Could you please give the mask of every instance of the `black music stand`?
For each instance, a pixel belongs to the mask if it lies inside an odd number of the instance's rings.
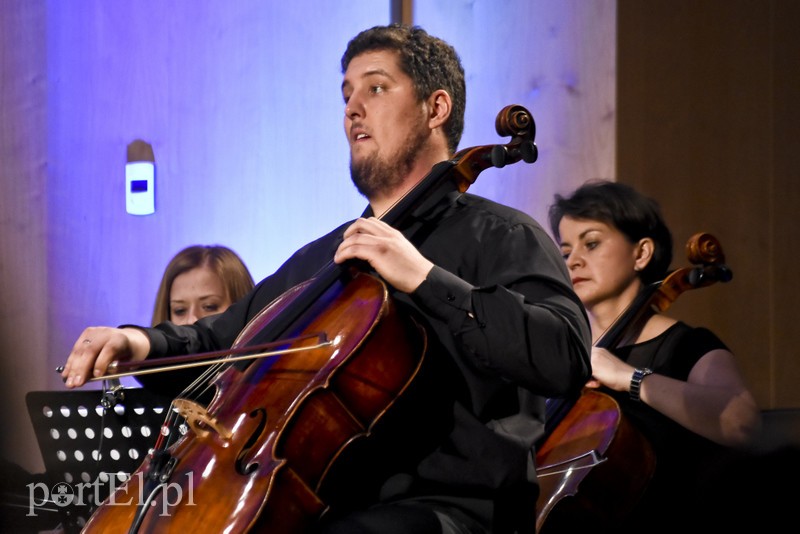
[[[170,400],[141,388],[120,389],[115,396],[99,390],[65,391],[31,391],[25,396],[28,410],[43,458],[50,497],[60,509],[64,528],[67,533],[78,532],[98,505],[109,495],[112,487],[119,487],[124,480],[139,467],[154,444],[170,406]]]

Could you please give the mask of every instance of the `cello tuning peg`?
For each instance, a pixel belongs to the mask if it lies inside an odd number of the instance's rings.
[[[495,145],[491,151],[491,161],[493,166],[497,168],[503,168],[506,164],[508,153],[507,148],[503,145]]]
[[[691,270],[687,277],[688,283],[694,287],[698,287],[703,284],[717,282],[728,282],[732,279],[733,275],[732,271],[725,265],[709,265],[705,266],[699,266]]]
[[[538,149],[533,141],[525,141],[521,143],[521,144],[519,149],[523,160],[527,163],[534,163],[538,158]]]
[[[492,165],[497,168],[502,168],[507,165],[511,159],[512,163],[521,159],[527,163],[534,163],[538,158],[538,150],[534,142],[529,140],[524,140],[519,145],[510,148],[505,145],[496,145],[492,147],[491,156]]]
[[[724,283],[732,280],[733,276],[732,270],[728,266],[723,264],[724,265],[717,265],[715,269],[715,278],[719,281]]]
[[[703,267],[696,267],[689,272],[688,277],[688,281],[691,286],[696,287],[700,285],[705,278],[705,272]]]

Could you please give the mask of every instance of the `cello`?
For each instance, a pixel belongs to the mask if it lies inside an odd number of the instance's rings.
[[[338,265],[331,262],[310,279],[290,289],[258,313],[237,337],[227,358],[176,400],[154,449],[130,478],[102,503],[87,522],[83,532],[241,532],[266,530],[273,533],[306,532],[337,502],[340,484],[354,485],[344,479],[352,462],[377,454],[382,445],[381,432],[426,380],[426,355],[429,342],[425,328],[392,299],[386,283],[352,263]],[[436,164],[426,178],[381,218],[396,227],[434,205],[452,190],[464,192],[484,169],[537,159],[534,121],[522,106],[506,106],[496,118],[497,134],[513,137],[508,144],[475,147],[458,152],[453,159]],[[213,389],[213,397],[206,404],[197,393]],[[180,431],[180,421],[185,422],[185,434]],[[194,506],[203,505],[202,515]]]
[[[649,442],[625,417],[615,399],[599,390],[585,388],[575,399],[548,399],[546,433],[537,450],[536,461],[541,491],[537,502],[536,533],[562,532],[590,526],[609,532],[634,509],[653,475],[657,459]],[[715,237],[706,233],[696,233],[688,240],[686,246],[687,257],[692,266],[673,271],[663,280],[646,286],[594,345],[611,350],[635,339],[651,314],[665,312],[684,291],[732,280],[732,273],[726,264],[721,245]]]

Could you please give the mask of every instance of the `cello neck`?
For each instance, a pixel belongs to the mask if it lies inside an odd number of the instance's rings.
[[[652,312],[652,303],[661,286],[662,282],[654,282],[642,288],[634,299],[625,310],[603,334],[594,346],[601,348],[611,349],[616,347],[624,341],[634,338],[640,331],[644,323]],[[567,415],[581,394],[579,393],[572,397],[566,398],[546,398],[546,418],[545,433],[541,441],[546,439]]]
[[[636,297],[625,310],[603,334],[598,341],[594,343],[595,347],[610,349],[617,347],[624,341],[639,333],[646,319],[653,313],[651,307],[653,298],[661,287],[662,282],[658,281],[646,286],[640,290]]]

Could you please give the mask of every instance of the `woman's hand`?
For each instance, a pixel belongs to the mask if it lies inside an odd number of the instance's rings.
[[[596,388],[602,385],[616,391],[629,391],[631,378],[635,369],[630,365],[622,361],[605,348],[592,347],[591,355],[592,377],[586,385],[587,387]]]

